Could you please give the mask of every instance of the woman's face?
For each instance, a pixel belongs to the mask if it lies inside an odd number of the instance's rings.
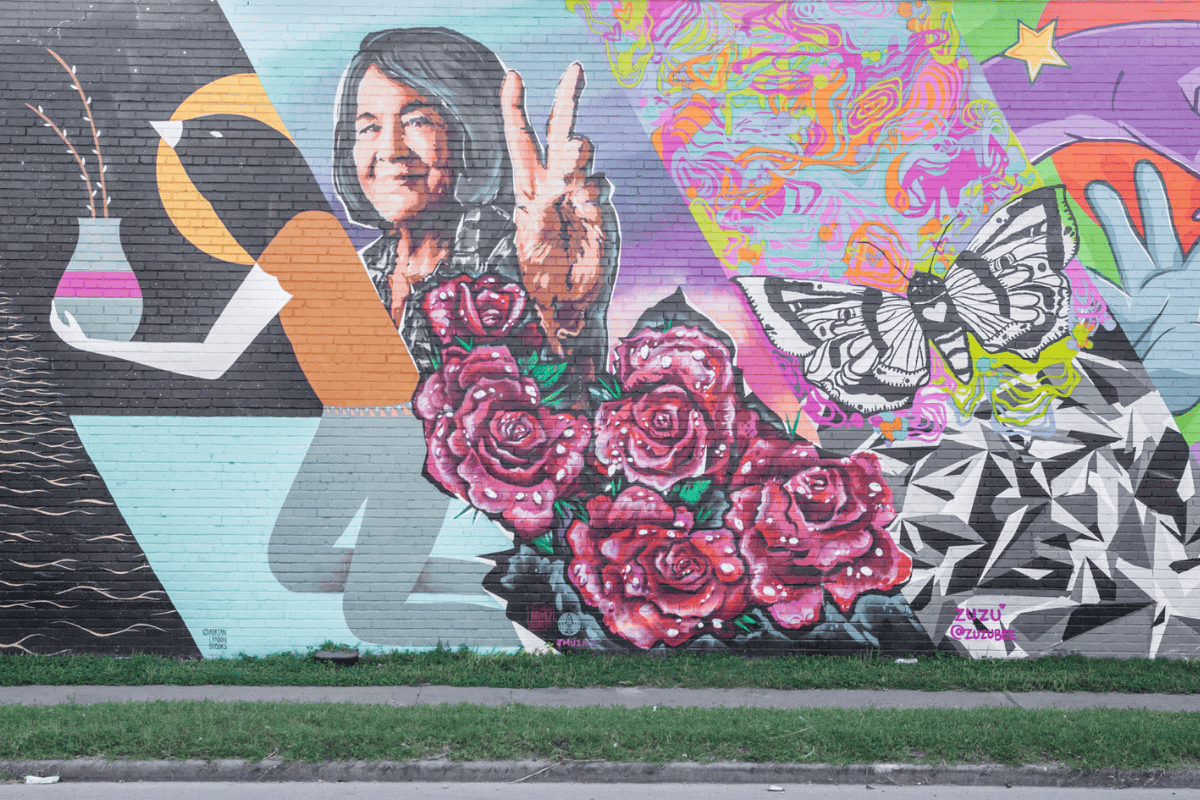
[[[393,223],[393,229],[402,228],[425,212],[443,207],[452,199],[453,173],[447,125],[437,106],[430,99],[408,86],[389,78],[373,64],[368,69],[359,85],[356,112],[356,139],[353,153],[358,180],[365,195],[384,218]]]

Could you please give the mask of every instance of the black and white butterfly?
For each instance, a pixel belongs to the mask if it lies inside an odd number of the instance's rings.
[[[773,345],[801,360],[806,379],[839,403],[867,414],[903,407],[930,378],[930,342],[936,347],[957,379],[966,384],[974,375],[966,333],[971,333],[986,351],[1008,351],[1033,361],[1050,344],[1068,335],[1072,288],[1064,268],[1076,253],[1079,235],[1062,186],[1033,190],[1007,203],[987,221],[942,277],[918,271],[909,280],[906,297],[869,287],[774,277],[736,278]]]

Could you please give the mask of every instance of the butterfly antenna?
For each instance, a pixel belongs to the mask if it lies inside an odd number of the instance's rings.
[[[904,273],[901,269],[896,266],[887,253],[887,252],[877,246],[870,243],[865,240],[857,240],[856,245],[873,247],[885,260],[893,270],[902,278],[906,281],[909,280],[909,276]]]
[[[961,212],[950,219],[943,228],[936,243],[933,255],[931,255],[930,261],[928,267],[932,271],[933,264],[940,251],[942,245],[945,241],[950,228],[961,215]]]
[[[935,252],[939,252],[941,246],[944,242],[946,240],[948,231],[952,224],[957,220],[959,215],[957,215],[949,220],[940,233]]]

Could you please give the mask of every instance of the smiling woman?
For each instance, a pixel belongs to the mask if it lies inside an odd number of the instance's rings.
[[[558,85],[543,150],[525,115],[523,82],[518,72],[508,70],[485,45],[442,27],[383,30],[367,36],[343,75],[339,88],[334,137],[333,184],[353,223],[378,228],[383,235],[360,252],[383,303],[398,326],[404,326],[406,299],[432,276],[499,274],[526,286],[553,351],[560,355],[584,342],[588,319],[599,320],[616,268],[617,232],[607,179],[591,173],[592,144],[573,130],[578,100],[585,84],[581,65],[569,65]]]
[[[382,30],[367,36],[345,71],[339,89],[334,142],[334,185],[353,222],[380,229],[382,236],[361,252],[374,285],[398,326],[411,288],[446,262],[509,260],[512,272],[512,180],[499,99],[506,72],[498,58],[484,46],[451,30],[432,28]]]
[[[569,66],[556,92],[545,157],[525,117],[522,80],[482,44],[445,29],[402,29],[369,34],[347,68],[339,88],[334,141],[334,185],[353,222],[378,228],[382,235],[360,253],[380,301],[369,299],[397,346],[399,327],[427,386],[415,405],[357,403],[328,407],[269,537],[268,562],[277,581],[292,592],[341,592],[348,628],[365,642],[407,646],[462,641],[485,647],[515,646],[518,640],[503,610],[480,590],[491,563],[433,554],[452,496],[468,498],[486,513],[501,515],[521,535],[540,533],[552,517],[553,502],[582,467],[588,425],[565,411],[528,408],[534,378],[516,379],[517,365],[497,347],[478,347],[462,375],[468,381],[477,368],[497,370],[512,392],[497,391],[496,402],[467,415],[469,423],[489,422],[492,409],[499,415],[493,437],[450,431],[443,406],[470,406],[457,379],[441,391],[436,365],[460,362],[455,339],[494,338],[496,346],[511,342],[524,357],[543,343],[543,330],[557,345],[569,336],[573,347],[587,319],[604,319],[595,302],[612,281],[616,239],[605,234],[607,193],[605,179],[588,174],[592,146],[571,130],[584,77],[578,64]],[[569,439],[555,451],[535,440],[544,427]],[[429,438],[436,417],[445,435],[457,434],[446,447]],[[511,481],[514,503],[500,502]],[[504,468],[492,469],[496,449]],[[342,538],[356,527],[352,546]],[[423,468],[429,480],[412,480]]]
[[[392,233],[399,237],[406,235],[409,221],[423,213],[443,209],[452,199],[453,169],[450,152],[447,124],[434,102],[411,87],[388,78],[376,65],[372,65],[364,77],[357,94],[356,133],[354,159],[358,180],[366,196],[382,217],[393,224]]]

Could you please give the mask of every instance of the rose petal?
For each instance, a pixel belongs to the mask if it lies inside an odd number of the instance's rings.
[[[683,508],[674,509],[656,492],[634,485],[614,499],[599,495],[588,502],[589,522],[574,522],[566,536],[574,557],[567,575],[583,594],[585,602],[601,611],[607,628],[644,649],[662,641],[674,646],[692,637],[706,618],[730,620],[744,610],[747,603],[745,567],[734,550],[735,535],[728,531],[694,531],[692,515]],[[718,635],[733,635],[732,625],[725,632],[714,625],[711,630]]]
[[[819,621],[823,599],[823,594],[820,587],[812,587],[804,589],[789,591],[789,598],[771,605],[769,610],[773,618],[783,626],[790,629],[799,629]]]

